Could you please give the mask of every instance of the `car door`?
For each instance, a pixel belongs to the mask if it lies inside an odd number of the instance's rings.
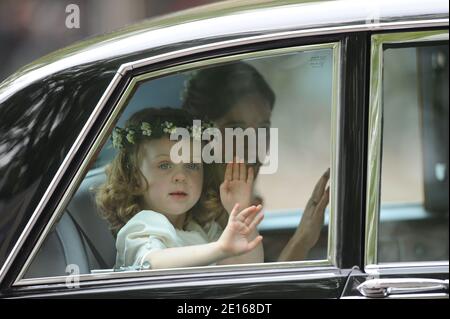
[[[449,234],[448,159],[448,114],[449,110],[448,93],[448,29],[372,34],[372,41],[368,165],[365,259],[364,273],[351,275],[348,287],[344,293],[345,298],[448,298],[449,252],[448,238]]]
[[[341,36],[326,36],[284,41],[286,35],[266,43],[252,44],[251,37],[241,40],[245,45],[219,50],[192,47],[161,56],[130,62],[122,67],[98,106],[107,116],[105,122],[92,124],[94,140],[85,140],[86,145],[91,145],[76,167],[73,178],[55,210],[47,212],[49,221],[8,293],[12,297],[40,296],[115,297],[142,297],[155,298],[168,297],[197,298],[201,297],[220,298],[244,297],[281,298],[339,298],[352,267],[360,265],[360,243],[353,238],[361,237],[360,211],[344,209],[361,205],[362,196],[355,199],[347,196],[349,190],[362,193],[363,174],[359,170],[345,171],[345,167],[364,167],[360,150],[364,147],[360,134],[364,134],[362,121],[352,121],[363,115],[356,106],[364,99],[364,91],[352,96],[344,93],[364,87],[360,81],[353,80],[364,75],[365,51],[366,33]],[[91,190],[105,181],[105,166],[114,156],[111,146],[110,135],[113,126],[122,125],[132,112],[146,106],[149,100],[179,106],[177,99],[190,76],[201,70],[244,61],[263,74],[276,93],[279,100],[274,109],[271,127],[278,129],[280,160],[277,173],[260,177],[258,188],[267,201],[266,220],[259,227],[265,239],[265,263],[244,265],[196,267],[190,268],[158,270],[126,269],[113,268],[115,259],[114,239],[108,231],[108,225],[98,217]],[[279,252],[294,233],[316,182],[329,166],[331,170],[330,187],[330,204],[327,210],[324,226],[317,245],[305,261],[276,262]]]

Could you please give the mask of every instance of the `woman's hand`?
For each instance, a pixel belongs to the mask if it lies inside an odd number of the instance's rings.
[[[262,205],[255,206],[251,206],[241,211],[239,204],[235,204],[230,214],[227,225],[218,241],[221,250],[227,257],[241,255],[251,251],[258,246],[258,245],[262,240],[262,236],[259,235],[251,241],[252,232],[254,233],[258,224],[262,221],[263,217],[262,209]]]
[[[322,176],[317,183],[314,189],[313,193],[306,206],[300,223],[296,231],[286,246],[280,254],[279,261],[285,261],[304,260],[312,247],[314,247],[318,240],[324,223],[324,216],[325,210],[329,202],[329,187],[325,188],[330,178],[329,168]]]
[[[326,188],[330,175],[329,168],[319,180],[315,186],[313,193],[306,206],[299,226],[296,232],[296,234],[303,243],[304,246],[309,250],[314,247],[320,237],[320,233],[324,223],[324,216],[325,210],[329,202],[329,187]]]
[[[235,163],[228,163],[225,171],[224,180],[220,187],[220,196],[222,204],[228,213],[230,214],[235,204],[238,203],[241,208],[248,207],[250,206],[253,194],[254,174],[253,166],[247,169],[247,165],[244,163]]]

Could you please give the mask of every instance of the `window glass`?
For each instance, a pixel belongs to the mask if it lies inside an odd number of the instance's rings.
[[[335,45],[325,45],[304,49],[288,49],[269,55],[248,55],[245,59],[229,62],[222,61],[201,67],[178,69],[157,78],[147,75],[139,77],[120,106],[123,110],[111,128],[101,150],[93,151],[97,156],[60,218],[48,235],[27,271],[26,277],[39,277],[79,273],[91,273],[113,268],[117,271],[159,269],[284,261],[327,260],[330,169],[332,158],[332,111],[336,108],[333,89]],[[174,141],[169,138],[170,133],[181,134]],[[212,135],[198,135],[199,129]]]
[[[448,260],[449,250],[448,243],[449,228],[448,223],[449,209],[448,188],[448,137],[449,113],[448,90],[448,44],[410,47],[389,47],[384,50],[383,57],[384,68],[383,87],[383,139],[382,154],[381,199],[378,262],[403,262]]]

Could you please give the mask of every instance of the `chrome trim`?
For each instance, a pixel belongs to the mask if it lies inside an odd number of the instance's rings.
[[[62,292],[32,295],[27,295],[26,298],[41,297],[50,297],[55,295],[60,296],[64,296],[84,294],[95,294],[117,292],[128,291],[145,290],[152,289],[179,288],[198,287],[210,285],[214,285],[247,284],[254,284],[272,282],[279,282],[299,280],[308,280],[332,278],[342,275],[338,270],[334,271],[330,270],[329,272],[309,274],[279,275],[268,276],[253,278],[237,278],[217,279],[195,280],[179,283],[171,283],[168,278],[165,283],[143,284],[134,286],[97,288],[82,291],[67,290],[66,292]],[[49,288],[45,286],[43,287],[30,287],[32,290],[36,289]],[[65,285],[60,285],[59,288],[65,288]],[[111,284],[111,281],[104,282],[105,283]],[[143,279],[148,281],[149,277]]]
[[[177,51],[174,57],[185,56],[184,52],[192,54],[205,52],[205,49],[210,50],[215,50],[230,47],[240,46],[246,44],[254,44],[262,42],[273,41],[283,39],[288,39],[298,37],[303,37],[318,36],[326,34],[335,34],[351,32],[376,31],[398,29],[424,27],[440,27],[449,25],[449,19],[439,19],[437,20],[426,20],[411,22],[410,21],[364,24],[356,25],[338,26],[282,32],[278,32],[245,38],[241,38],[217,42],[217,43],[198,46],[194,48],[188,48]],[[152,61],[155,63],[166,60],[164,57],[166,54],[156,56],[124,64],[123,66],[126,71],[147,65]],[[167,55],[173,55],[173,53],[167,53]]]
[[[344,53],[340,43],[339,42],[334,45],[333,50],[332,90],[331,113],[331,125],[330,152],[331,156],[330,171],[330,207],[328,235],[328,241],[327,245],[328,253],[327,258],[333,265],[337,265],[337,221],[338,215],[336,211],[337,207],[338,191],[338,187],[339,183],[338,176],[339,159],[341,158],[339,150],[340,150],[339,140],[341,135],[339,123],[341,123],[341,93],[342,88],[340,79],[342,74],[342,62],[342,56]]]
[[[410,262],[388,263],[368,265],[365,267],[365,271],[367,274],[376,276],[381,275],[398,275],[405,274],[403,275],[418,274],[436,274],[449,273],[449,261],[442,261],[440,262]]]
[[[0,88],[0,102],[5,100],[19,90],[50,75],[81,64],[93,63],[102,59],[109,59],[118,58],[138,51],[142,52],[169,46],[175,43],[199,41],[208,41],[221,36],[231,37],[242,36],[242,38],[229,41],[230,46],[236,45],[242,40],[253,38],[258,39],[253,42],[273,40],[280,37],[288,38],[363,31],[377,31],[424,27],[437,27],[449,25],[448,12],[446,17],[441,17],[446,14],[435,14],[407,17],[407,21],[394,22],[388,21],[396,17],[385,17],[378,22],[364,19],[369,16],[354,17],[352,13],[341,20],[334,16],[335,21],[331,20],[327,23],[320,21],[310,21],[310,17],[306,16],[303,23],[300,15],[290,17],[288,26],[283,24],[276,29],[268,31],[268,27],[259,25],[258,19],[253,19],[256,23],[250,23],[246,29],[225,29],[230,26],[229,17],[221,17],[221,21],[215,21],[219,18],[203,20],[196,24],[213,23],[215,32],[198,30],[209,30],[208,26],[202,29],[197,25],[195,36],[176,36],[185,33],[183,27],[195,22],[189,21],[175,26],[143,31],[130,36],[131,41],[113,39],[109,41],[104,41],[99,45],[81,50],[67,56],[63,56],[52,63],[46,64],[36,69],[30,68],[20,76],[14,75],[3,82]],[[116,52],[114,45],[122,48],[120,53],[112,53]],[[270,32],[269,35],[254,36],[258,33]],[[304,10],[298,10],[299,14],[304,14]],[[167,41],[174,36],[177,40]],[[152,46],[144,44],[151,42]],[[370,15],[374,12],[366,12]],[[38,60],[35,64],[42,61]]]
[[[212,58],[201,60],[187,64],[170,67],[165,69],[151,72],[133,78],[130,87],[134,87],[139,82],[152,78],[173,73],[199,68],[213,64],[225,63],[245,59],[259,58],[273,55],[277,55],[300,52],[312,50],[329,49],[333,49],[333,53],[336,53],[338,42],[334,42],[332,43],[328,43],[307,45],[303,45],[274,49],[257,51],[248,53],[230,55],[225,57]],[[186,56],[183,54],[185,50],[181,50],[174,53],[170,53],[160,56],[147,58],[130,63],[124,64],[124,68],[133,69],[140,68],[166,60],[180,57],[181,56]],[[221,42],[218,46],[214,45],[210,48],[213,50],[230,46],[230,42],[226,40],[226,44]],[[202,46],[190,52],[193,54],[203,52],[204,46]],[[198,50],[200,48],[203,50]]]
[[[234,45],[240,45],[251,44],[271,40],[279,40],[287,38],[329,34],[334,34],[346,32],[352,32],[376,30],[386,30],[421,27],[444,27],[449,25],[449,18],[442,19],[427,19],[410,22],[386,22],[375,24],[357,24],[353,26],[337,27],[312,28],[307,30],[278,33],[272,33],[263,37],[245,37],[234,41]],[[29,222],[14,246],[5,262],[0,270],[0,282],[2,282],[4,277],[17,253],[20,249],[29,233],[30,229],[29,224],[33,225],[42,212],[43,206],[41,203],[47,203],[48,197],[52,192],[56,185],[55,183],[61,179],[60,175],[66,170],[73,156],[73,152],[79,149],[79,145],[74,144],[54,177],[40,203],[36,208],[31,217]],[[108,98],[116,86],[117,82],[116,78],[124,75],[125,70],[129,70],[123,64],[120,68],[96,106],[92,115],[96,112],[100,112],[103,107],[105,102],[103,100]],[[157,57],[160,57],[161,61],[168,58],[183,57],[195,51],[196,47],[192,47],[190,51],[185,49],[181,54],[177,51],[171,54],[163,54],[156,57],[154,63],[158,61]],[[226,45],[228,41],[222,41],[220,46],[213,44],[201,46],[205,52],[212,48],[220,48]],[[90,117],[86,123],[85,127],[96,119]],[[77,140],[83,135],[84,130],[82,130]],[[5,92],[7,96],[14,93],[9,94]],[[4,99],[1,95],[0,99]]]
[[[437,291],[448,291],[449,285],[449,280],[422,278],[378,278],[376,279],[369,279],[357,286],[357,289],[363,296],[373,298],[384,298],[395,295],[407,294],[412,295],[410,294],[432,293]]]
[[[99,284],[141,283],[142,282],[150,283],[154,282],[158,283],[162,280],[170,282],[177,280],[215,280],[215,278],[246,276],[248,275],[265,277],[279,275],[279,276],[290,275],[294,272],[298,275],[304,275],[312,270],[317,273],[334,271],[339,272],[338,268],[329,265],[322,260],[322,265],[312,263],[307,267],[300,267],[292,262],[280,263],[274,263],[272,268],[262,268],[263,264],[254,264],[249,266],[243,267],[239,265],[231,265],[200,267],[196,267],[172,269],[154,270],[129,271],[118,273],[107,272],[103,273],[87,274],[83,274],[79,276],[79,281],[80,287],[85,286],[91,286],[93,282]],[[66,276],[54,276],[56,277],[22,279],[16,286],[23,286],[32,289],[38,289],[48,285],[52,285],[56,287],[65,285]],[[119,274],[119,276],[110,276],[113,274]]]
[[[231,55],[226,57],[212,58],[175,66],[151,72],[135,77],[131,80],[100,133],[74,177],[62,199],[53,213],[49,222],[42,233],[37,243],[28,257],[13,285],[17,286],[30,284],[29,279],[22,279],[31,263],[38,252],[54,223],[62,213],[79,186],[87,172],[88,167],[97,151],[104,143],[109,135],[109,131],[117,120],[119,115],[125,107],[136,86],[143,81],[169,74],[231,61],[240,60],[315,50],[331,49],[333,53],[332,96],[331,116],[332,134],[331,156],[332,161],[337,159],[338,144],[336,144],[338,131],[337,124],[340,106],[340,57],[342,53],[340,49],[340,42],[291,47]],[[327,260],[305,261],[290,263],[277,263],[257,264],[257,268],[272,268],[276,265],[297,266],[313,266],[336,265],[335,236],[329,235],[335,233],[335,209],[334,196],[331,196],[330,219],[327,253]],[[182,273],[189,274],[196,271],[201,271],[205,273],[213,272],[223,268],[225,266],[196,267],[181,269]],[[33,278],[34,282],[47,283],[53,283],[65,281],[66,276],[47,278]],[[89,274],[80,276],[80,280],[94,280],[99,277],[104,278],[105,274]],[[120,67],[118,74],[126,75],[123,70],[136,69],[131,62]],[[146,65],[142,60],[135,62],[140,68],[156,62],[154,58],[146,59]],[[119,278],[124,277],[124,273],[118,272],[112,272],[106,275],[110,278]],[[331,176],[336,176],[338,162],[332,162],[330,166],[331,170]],[[159,62],[162,58],[169,59],[174,55],[178,56],[179,52],[174,52],[155,59]],[[334,195],[337,183],[332,181],[331,190]],[[242,265],[237,269],[242,269],[255,267],[255,265]],[[171,270],[158,270],[157,273],[166,272]]]
[[[365,265],[372,265],[377,263],[378,227],[380,204],[381,170],[382,108],[383,46],[385,44],[436,41],[449,40],[449,30],[438,30],[436,31],[404,32],[400,33],[378,34],[372,36],[371,59],[370,98],[369,113],[368,156],[367,174],[366,213],[365,246]]]
[[[432,293],[428,294],[424,293],[426,294],[414,294],[402,295],[388,296],[381,299],[449,299],[449,295],[445,293]],[[369,299],[373,300],[374,298],[367,297],[361,296],[350,296],[346,297],[342,297],[341,299]]]

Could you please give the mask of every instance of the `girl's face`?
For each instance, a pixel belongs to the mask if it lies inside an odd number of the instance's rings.
[[[203,177],[203,169],[201,163],[184,163],[174,164],[170,158],[170,152],[171,148],[176,142],[169,139],[163,136],[163,138],[151,140],[143,143],[140,150],[140,169],[148,184],[148,187],[143,196],[144,204],[146,209],[150,209],[163,214],[173,223],[196,204],[200,197],[202,189]],[[144,181],[143,185],[146,185]]]

